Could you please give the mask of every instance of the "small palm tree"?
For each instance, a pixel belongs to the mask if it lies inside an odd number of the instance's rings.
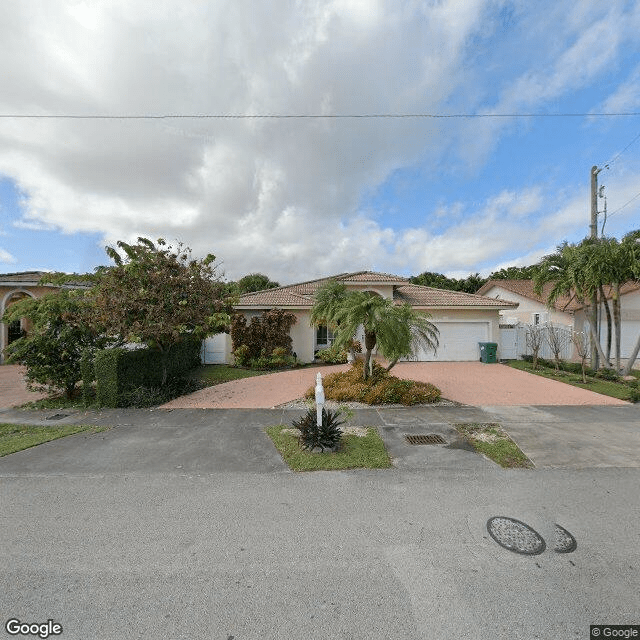
[[[339,347],[346,345],[355,335],[361,325],[363,327],[365,341],[364,376],[366,380],[372,373],[372,350],[377,346],[384,357],[389,360],[388,371],[395,365],[400,358],[411,355],[416,345],[421,344],[435,351],[439,345],[437,327],[428,320],[429,315],[417,312],[409,305],[405,303],[399,305],[374,293],[357,291],[348,292],[345,286],[332,280],[316,292],[315,301],[311,314],[311,324],[325,324],[331,327],[334,333],[334,343]]]

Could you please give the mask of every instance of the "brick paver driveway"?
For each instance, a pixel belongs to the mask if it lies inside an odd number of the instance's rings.
[[[424,363],[399,363],[391,372],[398,377],[429,382],[441,389],[444,398],[473,406],[518,405],[618,405],[627,403],[620,400],[513,369],[505,365],[474,362],[460,362]],[[217,385],[175,400],[163,406],[163,408],[269,408],[300,398],[306,389],[314,385],[317,371],[325,375],[335,370],[346,369],[347,365],[308,368],[253,377]]]
[[[17,365],[0,365],[0,408],[8,408],[18,406],[25,403],[46,397],[46,394],[39,393],[28,391],[24,379],[24,367]]]

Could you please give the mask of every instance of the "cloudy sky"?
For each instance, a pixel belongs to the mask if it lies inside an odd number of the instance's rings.
[[[636,1],[548,0],[208,0],[109,0],[2,0],[0,14],[0,272],[43,269],[85,272],[108,262],[103,245],[140,236],[184,241],[199,256],[214,252],[229,280],[258,270],[283,283],[365,268],[407,275],[433,270],[458,277],[515,264],[531,264],[564,240],[578,241],[588,233],[590,169],[597,164],[609,214],[604,233],[617,236],[640,226],[640,152],[640,4]],[[271,118],[20,118],[3,116],[218,116],[226,114],[308,116],[391,114],[472,115],[539,114],[535,117]]]

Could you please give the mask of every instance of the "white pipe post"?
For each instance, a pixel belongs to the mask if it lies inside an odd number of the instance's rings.
[[[322,414],[323,408],[325,401],[325,396],[323,387],[322,382],[322,378],[321,373],[318,372],[316,379],[315,395],[317,416],[317,423],[318,427],[322,427]]]

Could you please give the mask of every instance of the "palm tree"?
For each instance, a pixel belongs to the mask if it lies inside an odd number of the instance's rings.
[[[599,290],[602,282],[594,266],[598,262],[593,258],[597,250],[593,241],[588,239],[578,244],[570,244],[566,241],[559,245],[555,253],[545,256],[539,264],[534,277],[534,291],[540,296],[545,283],[551,282],[553,285],[547,296],[547,306],[552,307],[559,298],[564,296],[575,297],[577,301],[592,307],[590,327],[592,354],[597,351],[606,367],[611,365],[604,354],[596,333],[595,308],[592,304],[592,300]]]
[[[334,342],[338,347],[346,345],[355,335],[361,325],[364,330],[365,345],[364,378],[366,379],[372,374],[372,352],[377,345],[382,355],[390,361],[386,370],[389,371],[401,357],[412,355],[415,346],[420,343],[435,351],[438,345],[438,328],[427,319],[429,315],[417,312],[409,305],[405,303],[397,305],[391,300],[370,292],[354,291],[348,292],[345,286],[332,280],[316,293],[314,305],[311,314],[311,323],[316,324],[326,324],[331,327],[334,333]]]

